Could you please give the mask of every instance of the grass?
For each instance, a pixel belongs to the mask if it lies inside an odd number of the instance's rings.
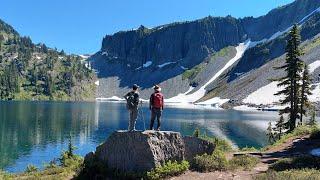
[[[228,161],[224,152],[219,150],[215,150],[212,155],[205,154],[200,156],[196,156],[191,164],[192,169],[193,169],[200,172],[207,172],[220,171],[235,170],[239,169],[244,170],[250,170],[256,166],[260,161],[259,158],[248,155],[241,155],[233,157],[232,159]]]
[[[223,171],[227,170],[228,168],[228,162],[227,160],[224,152],[219,150],[215,150],[211,155],[205,154],[200,156],[196,156],[191,164],[192,169],[196,170],[197,171],[204,172]]]
[[[43,179],[46,180],[66,179],[70,179],[74,177],[75,175],[79,174],[83,167],[84,162],[82,157],[77,155],[73,154],[73,147],[71,143],[68,145],[70,146],[68,151],[66,151],[62,152],[61,156],[59,159],[60,164],[59,165],[55,163],[55,161],[50,162],[49,164],[45,166],[44,170],[39,171],[38,168],[33,165],[28,165],[25,171],[25,172],[17,174],[11,174],[4,172],[0,170],[0,179],[11,180],[11,179],[18,180],[22,179],[33,180]]]
[[[273,171],[267,171],[267,173],[265,173],[258,175],[252,179],[259,180],[316,180],[320,179],[320,172],[319,170],[311,169],[302,169],[300,170],[288,170],[279,172]]]
[[[304,125],[302,126],[298,126],[293,132],[283,135],[280,140],[278,140],[272,144],[261,149],[263,150],[261,151],[265,151],[270,149],[281,145],[282,144],[283,144],[291,138],[296,138],[308,135],[313,136],[316,134],[318,134],[320,131],[320,129],[316,126],[310,126]]]
[[[185,71],[182,75],[182,79],[185,80],[193,80],[199,73],[205,69],[206,65],[206,63],[201,63],[191,69]],[[213,56],[211,56],[209,61],[208,62],[208,63],[212,63],[213,62],[219,57],[224,57],[229,55],[230,54],[233,47],[232,46],[228,46],[213,54]]]
[[[299,156],[291,158],[287,158],[281,159],[274,163],[270,168],[271,169],[277,171],[282,171],[294,169],[303,169],[307,168],[314,169],[320,169],[320,158],[309,155],[302,155],[304,156]]]
[[[313,39],[310,43],[308,43],[302,47],[304,53],[307,53],[314,48],[320,45],[320,38],[315,38],[317,39]]]
[[[232,170],[239,169],[246,170],[250,170],[256,166],[260,161],[259,158],[248,155],[238,155],[240,156],[233,157],[229,162],[229,169]]]
[[[183,161],[180,163],[179,163],[175,161],[173,162],[169,161],[163,165],[156,168],[149,172],[147,172],[146,178],[151,180],[169,178],[167,177],[177,176],[182,174],[189,169],[189,164],[187,161]]]

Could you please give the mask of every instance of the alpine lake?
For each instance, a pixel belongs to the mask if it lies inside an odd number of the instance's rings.
[[[67,149],[68,144],[70,140],[76,148],[75,153],[84,156],[89,152],[94,150],[100,144],[115,130],[120,130],[127,129],[128,121],[128,113],[124,103],[99,102],[45,102],[23,101],[0,101],[0,169],[10,172],[23,172],[29,164],[31,164],[41,168],[52,160],[58,158],[62,151]],[[207,135],[225,139],[231,142],[234,147],[261,147],[268,144],[266,133],[268,122],[274,121],[279,117],[277,112],[247,111],[223,110],[199,108],[180,108],[172,106],[173,107],[166,107],[163,113],[161,130],[170,131],[177,131],[184,135],[192,135],[195,129],[198,128]],[[150,111],[145,103],[140,110],[138,120],[136,125],[136,129],[143,130],[149,126],[150,118]]]

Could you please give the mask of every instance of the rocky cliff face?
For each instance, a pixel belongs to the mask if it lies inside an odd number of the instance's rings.
[[[166,97],[171,97],[181,93],[186,92],[191,84],[200,86],[204,84],[201,80],[210,78],[230,60],[229,54],[218,64],[220,68],[210,68],[214,71],[205,68],[199,69],[199,65],[204,64],[204,68],[210,62],[209,60],[225,47],[229,46],[233,47],[246,40],[259,41],[268,39],[271,37],[276,39],[259,46],[254,47],[248,50],[238,64],[232,70],[229,81],[236,79],[240,73],[247,72],[261,66],[270,60],[283,55],[286,39],[279,39],[271,36],[286,30],[295,23],[305,24],[309,24],[309,29],[314,29],[311,31],[302,31],[303,38],[307,39],[317,34],[318,20],[312,13],[320,7],[320,1],[310,0],[298,0],[285,6],[274,9],[264,16],[256,18],[250,17],[239,19],[234,18],[230,16],[224,17],[209,17],[191,22],[175,23],[161,26],[150,29],[142,26],[136,30],[119,32],[112,35],[105,36],[103,40],[101,50],[89,59],[92,63],[92,67],[97,70],[101,85],[98,89],[97,97],[110,97],[114,95],[121,96],[134,83],[138,83],[143,88],[142,95],[144,98],[151,92],[150,88],[155,84],[162,84]],[[192,70],[198,68],[196,71],[201,71],[201,78],[197,77],[191,79],[184,76],[187,70]]]

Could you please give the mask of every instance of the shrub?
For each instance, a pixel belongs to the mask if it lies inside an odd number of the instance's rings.
[[[29,164],[26,169],[25,172],[28,173],[37,172],[38,170],[39,169],[35,166],[31,164]]]
[[[11,175],[4,171],[0,170],[0,179],[7,180],[8,179],[12,179],[12,175]]]
[[[233,169],[232,170],[240,168],[246,170],[250,170],[254,167],[259,163],[259,158],[248,155],[240,155],[232,158],[229,162],[229,169]]]
[[[286,158],[279,160],[273,164],[272,163],[271,169],[278,171],[281,171],[293,169],[302,169],[307,168],[320,169],[320,158],[308,155],[303,155],[305,156],[301,156],[290,158]]]
[[[173,162],[169,161],[163,165],[156,168],[149,172],[147,172],[147,179],[152,179],[150,180],[157,179],[161,179],[169,177],[176,176],[182,174],[189,169],[189,164],[187,161],[183,161],[180,163],[179,163],[175,161]]]
[[[214,138],[210,137],[204,136],[206,137],[200,137],[205,140],[206,140],[215,144],[215,149],[221,151],[225,152],[229,152],[233,150],[233,149],[230,143],[226,140],[213,137]]]
[[[200,156],[199,155],[195,157],[192,163],[192,168],[198,171],[203,172],[210,172],[218,170],[220,171],[222,170],[226,170],[228,166],[228,162],[223,151],[217,150],[215,150],[212,155],[205,154]]]
[[[83,163],[83,158],[81,156],[75,155],[69,156],[69,153],[67,152],[63,152],[61,155],[60,159],[59,160],[61,164],[62,167],[67,167],[74,170],[80,167]]]
[[[254,148],[256,147],[246,147],[248,146],[241,148],[240,151],[243,152],[254,152],[259,151],[261,150]]]
[[[200,129],[198,128],[196,128],[193,133],[193,137],[199,137],[200,135]]]
[[[259,180],[315,180],[320,179],[320,172],[319,170],[309,169],[303,169],[301,170],[290,170],[278,172],[270,170],[265,173],[256,176],[252,179]]]
[[[277,141],[270,145],[263,148],[262,150],[268,150],[273,147],[275,147],[284,143],[288,140],[288,139],[293,138],[309,135],[315,135],[320,131],[318,127],[316,126],[311,126],[301,125],[303,126],[298,126],[293,132],[283,135],[280,140]]]

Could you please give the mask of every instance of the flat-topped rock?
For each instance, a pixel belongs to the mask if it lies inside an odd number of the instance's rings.
[[[181,161],[185,159],[190,159],[197,154],[209,153],[214,150],[214,145],[211,143],[207,143],[197,138],[191,137],[183,138],[179,132],[165,131],[136,131],[132,132],[124,131],[116,131],[110,135],[106,142],[97,147],[95,153],[90,153],[86,156],[85,161],[90,161],[95,160],[102,161],[109,168],[115,169],[126,172],[143,172],[148,171],[170,160],[173,161]]]

